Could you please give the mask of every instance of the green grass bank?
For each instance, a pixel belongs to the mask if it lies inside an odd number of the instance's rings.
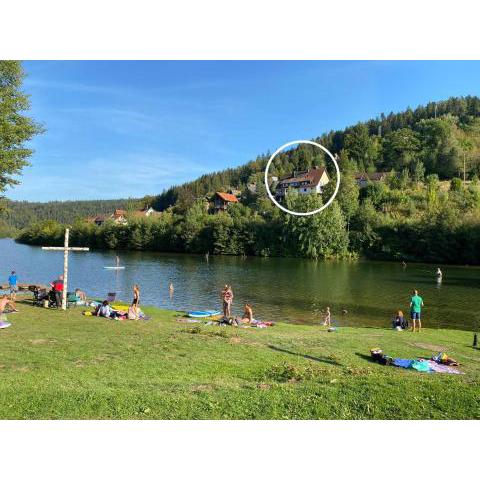
[[[0,331],[0,418],[6,419],[480,419],[480,351],[472,347],[472,332],[424,329],[421,333],[396,332],[389,329],[343,328],[331,334],[321,327],[281,324],[262,330],[177,323],[176,313],[147,307],[143,308],[153,318],[147,322],[122,322],[83,316],[81,306],[64,312],[33,307],[26,302],[19,302],[19,313],[9,315],[11,327]],[[393,357],[412,358],[431,355],[441,349],[460,362],[465,375],[426,374],[371,363],[368,349],[377,346]]]

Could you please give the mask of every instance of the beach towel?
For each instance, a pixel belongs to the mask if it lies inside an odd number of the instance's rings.
[[[428,360],[429,368],[430,366],[431,370],[437,373],[456,374],[464,374],[464,372],[462,372],[456,368],[451,366],[447,365],[440,364],[433,360]]]
[[[420,372],[426,372],[424,373],[432,372],[432,369],[431,369],[428,361],[424,360],[414,360],[412,363],[411,368],[412,368]]]
[[[406,359],[394,358],[392,364],[397,367],[404,368],[409,369],[407,368],[412,368],[412,363],[415,361],[411,359]]]

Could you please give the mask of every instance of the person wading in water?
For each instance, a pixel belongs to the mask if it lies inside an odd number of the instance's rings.
[[[223,306],[223,313],[224,317],[228,319],[229,318],[231,317],[231,308],[233,301],[233,292],[231,286],[227,285],[225,285],[221,295],[223,303],[222,308]]]

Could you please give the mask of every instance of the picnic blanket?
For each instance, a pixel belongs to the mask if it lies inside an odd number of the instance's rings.
[[[465,374],[462,372],[456,368],[448,365],[444,365],[433,360],[420,359],[416,360],[412,359],[404,359],[396,358],[392,360],[392,365],[397,367],[409,369],[414,369],[420,372],[434,373],[455,374]]]
[[[433,360],[427,360],[427,364],[428,363],[431,370],[437,373],[456,374],[464,374],[464,372],[462,372],[456,368],[452,366],[440,364]]]

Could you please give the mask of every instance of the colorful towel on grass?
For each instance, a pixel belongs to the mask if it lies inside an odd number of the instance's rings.
[[[417,360],[407,359],[401,359],[397,358],[393,360],[392,365],[402,368],[410,369],[414,369],[420,372],[440,373],[451,374],[465,374],[454,367],[446,365],[439,364],[433,360],[429,360],[421,359]]]
[[[429,372],[432,370],[427,362],[423,360],[403,359],[395,358],[392,362],[392,365],[402,368],[410,369],[414,369],[420,372]]]
[[[413,360],[411,368],[412,368],[420,372],[424,372],[427,373],[432,372],[432,370],[429,365],[428,361],[421,359],[419,360]]]
[[[397,367],[404,368],[409,369],[407,368],[412,368],[412,365],[414,360],[409,359],[405,359],[395,358],[394,360],[393,358],[392,365],[393,365]]]
[[[462,372],[456,368],[448,365],[439,364],[433,360],[429,360],[427,361],[431,370],[437,373],[456,374],[464,374],[464,372]]]

